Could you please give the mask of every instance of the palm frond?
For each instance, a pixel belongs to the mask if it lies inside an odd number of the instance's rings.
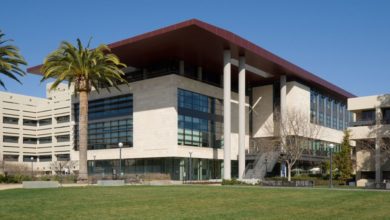
[[[23,76],[26,74],[25,71],[20,68],[20,65],[27,65],[26,61],[24,59],[20,53],[19,49],[15,46],[9,44],[5,45],[5,44],[10,42],[13,40],[8,39],[4,39],[2,38],[6,35],[0,30],[0,73],[20,83],[22,82],[16,77],[19,76]],[[0,80],[0,86],[4,88],[6,88],[4,82]]]
[[[80,92],[82,90],[90,91],[92,85],[98,92],[102,88],[106,88],[113,87],[119,89],[118,84],[128,83],[123,78],[124,72],[120,69],[127,66],[120,62],[119,58],[115,55],[111,53],[109,47],[103,44],[94,49],[89,49],[89,48],[92,37],[85,48],[80,39],[77,39],[75,46],[66,41],[61,42],[59,48],[48,55],[45,59],[41,70],[44,75],[41,81],[44,81],[50,78],[56,78],[55,82],[52,84],[51,89],[55,89],[61,82],[68,81],[69,85],[74,82],[75,86],[76,92]]]

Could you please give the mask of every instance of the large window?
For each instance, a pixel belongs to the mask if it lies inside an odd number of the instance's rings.
[[[3,123],[8,124],[18,124],[19,119],[18,118],[8,117],[3,117]]]
[[[12,143],[18,143],[19,137],[15,136],[3,136],[3,142]]]
[[[68,134],[66,135],[57,135],[56,138],[57,142],[69,142],[70,140],[70,135]]]
[[[130,93],[125,95],[118,96],[90,101],[89,100],[88,113],[88,120],[92,120],[124,116],[132,115],[133,109],[133,97]],[[79,105],[78,103],[74,105],[75,119],[77,122],[79,119]]]
[[[311,101],[310,108],[311,115],[310,117],[310,121],[317,124],[331,128],[335,129],[342,130],[346,129],[351,118],[351,114],[347,110],[346,106],[345,101],[336,100],[335,98],[322,94],[315,90],[311,90],[310,103]]]
[[[39,126],[44,126],[53,124],[52,123],[52,119],[50,118],[45,118],[47,119],[43,119],[39,120]]]
[[[37,138],[25,137],[23,139],[23,143],[26,144],[37,144],[37,140],[39,140]]]
[[[52,143],[52,137],[50,136],[46,136],[48,137],[43,137],[39,138],[39,143],[41,144]]]
[[[56,120],[58,124],[61,123],[65,123],[70,121],[70,119],[69,115],[65,115],[67,116],[62,116],[56,117]]]
[[[88,131],[88,149],[104,149],[117,148],[119,141],[123,143],[124,147],[133,147],[133,98],[132,94],[127,94],[125,95],[118,96],[97,100],[89,101],[89,107],[88,112],[89,116]],[[75,149],[78,150],[79,140],[79,135],[78,124],[75,127]],[[78,121],[79,108],[79,104],[75,104],[74,108],[76,121]],[[119,119],[111,119],[109,118],[122,117]]]
[[[220,148],[222,145],[223,116],[222,100],[185,90],[178,89],[178,144],[191,146],[204,147]]]
[[[133,147],[133,125],[132,118],[126,118],[128,119],[115,120],[111,121],[99,122],[92,122],[88,124],[88,150],[117,148],[119,142],[123,142],[123,147]],[[75,146],[78,150],[79,139],[78,132],[78,126],[75,126]]]
[[[37,126],[38,122],[37,124],[37,120],[23,119],[23,125],[28,126]]]

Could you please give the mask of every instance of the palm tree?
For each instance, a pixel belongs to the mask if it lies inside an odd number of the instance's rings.
[[[87,47],[83,47],[81,41],[77,38],[77,47],[66,41],[62,42],[59,48],[47,56],[41,68],[43,75],[41,82],[53,77],[55,80],[51,86],[50,90],[56,89],[61,82],[67,81],[69,87],[74,83],[74,93],[79,95],[79,171],[78,182],[84,182],[88,179],[87,158],[88,134],[88,96],[92,88],[96,89],[99,93],[99,88],[106,87],[114,87],[118,89],[118,84],[127,82],[122,77],[125,73],[120,69],[127,66],[119,61],[119,59],[116,55],[112,54],[108,46],[102,44],[98,47],[94,49],[89,49],[89,42]]]
[[[24,59],[20,54],[18,48],[12,45],[6,45],[4,44],[8,42],[13,40],[7,40],[2,38],[6,35],[0,30],[0,73],[20,83],[21,83],[19,79],[18,79],[16,75],[20,76],[24,76],[26,74],[21,68],[20,70],[20,65],[25,65],[27,64]],[[6,88],[4,83],[0,78],[0,86],[4,88],[5,89]]]

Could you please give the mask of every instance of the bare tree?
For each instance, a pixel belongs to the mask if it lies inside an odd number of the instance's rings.
[[[275,134],[274,143],[272,146],[274,151],[280,152],[280,157],[282,161],[286,162],[287,167],[288,181],[291,181],[291,174],[292,168],[295,164],[302,156],[305,153],[309,154],[311,151],[311,144],[313,140],[318,139],[321,131],[321,126],[310,122],[310,118],[309,114],[303,111],[298,110],[294,109],[289,109],[283,116],[278,112],[274,112],[275,115],[274,120],[275,127],[274,125],[267,125],[266,128],[270,134]]]
[[[70,160],[68,161],[54,161],[50,163],[50,169],[57,175],[59,175],[60,179],[60,183],[62,183],[62,177],[64,173],[65,175],[67,170],[69,172],[71,171],[73,167],[77,165],[77,161],[74,161]]]

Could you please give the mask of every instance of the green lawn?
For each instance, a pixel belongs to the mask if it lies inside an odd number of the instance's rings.
[[[0,191],[0,219],[134,219],[279,219],[390,219],[390,193],[386,192],[333,190],[321,189],[273,189],[257,187],[211,186],[126,186],[122,187],[86,187],[51,189],[17,189]]]

